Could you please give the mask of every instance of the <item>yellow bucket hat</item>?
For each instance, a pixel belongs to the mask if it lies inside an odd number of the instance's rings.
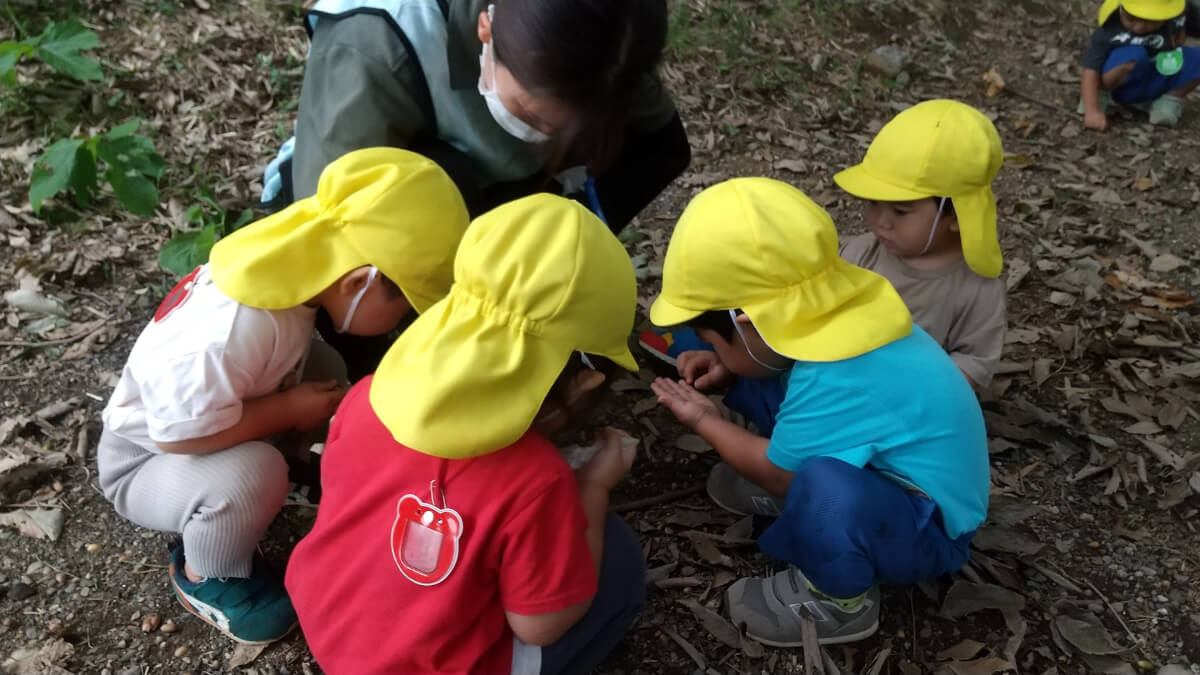
[[[1149,21],[1164,21],[1172,19],[1183,13],[1186,7],[1186,0],[1104,0],[1099,12],[1098,25],[1103,26],[1117,9],[1123,6],[1130,15]]]
[[[397,285],[419,313],[446,295],[452,283],[452,259],[469,220],[464,201],[451,179],[433,161],[412,152],[393,148],[371,148],[351,152],[329,164],[321,174],[316,194],[226,236],[212,247],[209,270],[216,285],[229,296],[246,305],[266,309],[286,309],[307,302],[355,268],[372,265]]]
[[[742,308],[772,350],[794,360],[827,362],[853,358],[911,334],[911,315],[890,282],[873,272],[853,266],[839,257],[837,233],[829,215],[799,190],[783,182],[765,178],[737,178],[710,187],[694,198],[682,214],[669,244],[664,263],[662,292],[650,308],[652,322],[661,326],[683,324],[706,311]]]
[[[974,107],[955,101],[942,99],[923,102],[900,113],[882,128],[869,147],[862,163],[836,174],[833,179],[845,191],[862,199],[891,202],[911,201],[932,197],[950,197],[956,212],[965,261],[974,272],[986,278],[997,278],[1004,265],[996,229],[996,201],[990,185],[1004,162],[1001,140],[992,122]]]
[[[556,379],[575,350],[603,356],[634,372],[638,368],[626,342],[633,329],[637,294],[634,270],[625,249],[602,222],[578,202],[547,194],[537,194],[506,204],[477,218],[466,232],[454,262],[454,284],[448,296],[428,310],[406,329],[382,360],[370,388],[371,407],[399,443],[426,454],[455,459],[497,452],[525,434]]]

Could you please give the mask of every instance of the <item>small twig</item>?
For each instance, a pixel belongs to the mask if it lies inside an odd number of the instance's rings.
[[[1096,593],[1110,611],[1117,619],[1129,638],[1134,644],[1139,653],[1147,660],[1151,660],[1150,657],[1143,648],[1141,640],[1135,635],[1109,600],[1090,580],[1085,579],[1083,580],[1092,591]]]
[[[129,322],[128,318],[123,320],[112,321],[89,330],[70,336],[58,339],[34,342],[24,341],[0,341],[0,347],[15,347],[38,348],[53,346],[58,346],[75,342],[89,337],[109,327],[119,326]]]
[[[698,493],[704,490],[703,484],[673,491],[652,497],[640,499],[620,504],[610,507],[610,511],[616,513],[621,513],[672,502],[679,500]]]
[[[58,573],[67,576],[78,579],[78,576],[69,572],[63,571],[39,558],[34,558],[39,562],[45,566]]]
[[[661,630],[679,646],[697,665],[702,670],[707,669],[706,661],[701,653],[692,645],[671,628],[660,623],[657,627]]]
[[[38,348],[68,344],[86,338],[104,327],[100,327],[95,329],[83,332],[69,337],[51,340],[35,342],[23,341],[0,341],[0,346],[9,347],[17,347]]]
[[[28,374],[24,375],[0,376],[0,381],[9,381],[24,380],[33,378],[35,376],[32,374]]]
[[[1062,107],[1045,101],[1016,89],[1007,84],[1002,91],[1024,100],[1041,105],[1051,110],[1066,114]]]

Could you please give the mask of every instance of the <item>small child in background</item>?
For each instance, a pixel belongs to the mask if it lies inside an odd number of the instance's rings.
[[[1001,140],[992,122],[975,108],[952,100],[931,100],[901,112],[881,130],[871,144],[862,163],[837,174],[834,179],[843,190],[869,202],[865,218],[872,231],[850,240],[842,247],[841,256],[850,263],[871,270],[887,278],[903,298],[916,323],[940,344],[975,388],[989,385],[1001,356],[1006,330],[1005,284],[999,278],[1003,262],[996,229],[996,202],[990,186],[1004,161]]]
[[[585,365],[602,357],[634,372],[638,368],[625,343],[636,314],[636,280],[629,256],[614,235],[581,204],[544,193],[512,202],[476,218],[464,237],[454,264],[454,285],[448,296],[409,326],[385,356],[376,373],[351,387],[332,424],[323,456],[323,496],[312,531],[297,545],[288,565],[286,583],[314,658],[329,673],[588,673],[620,640],[644,604],[644,562],[636,535],[621,518],[608,512],[609,493],[629,471],[634,453],[622,433],[607,429],[599,451],[575,473],[538,429],[554,432],[597,390],[602,378]]]
[[[317,194],[229,235],[214,246],[209,261],[185,277],[168,295],[135,344],[103,416],[104,427],[97,453],[100,486],[119,514],[137,525],[182,535],[170,554],[169,580],[183,607],[240,643],[261,644],[281,638],[296,625],[296,614],[282,584],[254,553],[261,537],[280,509],[288,489],[288,465],[270,438],[290,430],[312,431],[326,424],[344,394],[345,366],[331,348],[312,339],[317,308],[324,308],[345,333],[376,336],[393,330],[412,309],[423,311],[450,291],[452,258],[469,219],[463,202],[451,180],[433,162],[407,151],[381,148],[355,151],[329,165],[322,175]]]
[[[1111,101],[1126,104],[1149,104],[1149,121],[1155,125],[1175,126],[1181,118],[1184,97],[1200,84],[1200,47],[1185,46],[1188,36],[1200,37],[1200,6],[1186,0],[1105,0],[1099,10],[1098,27],[1093,33],[1088,47],[1082,58],[1081,97],[1080,110],[1087,128],[1104,131],[1108,124],[1106,109]]]
[[[803,645],[803,616],[815,621],[819,643],[828,644],[862,640],[877,631],[880,607],[879,583],[910,584],[957,570],[967,560],[969,543],[986,514],[990,484],[986,433],[979,403],[947,354],[911,318],[896,290],[880,275],[849,264],[838,256],[837,234],[829,215],[797,189],[769,178],[745,178],[717,184],[691,200],[674,231],[663,264],[663,290],[651,308],[651,321],[660,326],[690,325],[715,351],[693,351],[684,380],[657,379],[652,386],[660,402],[715,449],[723,461],[709,475],[708,494],[718,505],[736,513],[778,516],[758,540],[763,551],[794,566],[767,578],[739,579],[725,593],[731,619],[755,639],[774,646]],[[763,437],[722,418],[715,404],[689,382],[743,383],[740,402],[756,397],[770,419],[759,424]],[[753,411],[731,402],[729,406],[750,418]]]

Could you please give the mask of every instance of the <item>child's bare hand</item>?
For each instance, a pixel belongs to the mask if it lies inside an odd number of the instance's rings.
[[[685,351],[677,357],[676,365],[681,378],[686,382],[701,390],[729,385],[735,376],[720,360],[715,352],[703,350]]]
[[[1102,132],[1106,130],[1108,124],[1107,115],[1102,111],[1097,110],[1086,112],[1084,118],[1084,127]]]
[[[284,392],[290,397],[290,407],[296,421],[294,427],[301,431],[313,431],[325,424],[333,415],[346,392],[335,380],[302,382]]]
[[[603,442],[603,447],[583,466],[577,470],[577,480],[581,483],[590,483],[610,491],[630,472],[636,453],[636,442],[624,432],[613,428],[605,428],[599,435],[598,442]]]
[[[670,409],[680,422],[693,428],[706,416],[710,415],[720,418],[720,412],[716,405],[705,395],[684,381],[676,381],[665,378],[657,378],[650,386],[657,396],[658,402]]]

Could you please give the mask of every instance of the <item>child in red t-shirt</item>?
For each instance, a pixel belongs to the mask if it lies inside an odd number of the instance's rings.
[[[622,520],[607,513],[609,492],[628,472],[634,456],[620,431],[606,430],[599,453],[574,474],[555,446],[530,427],[564,367],[577,351],[607,358],[632,371],[637,367],[626,345],[636,308],[636,282],[629,259],[619,242],[596,217],[574,201],[543,194],[520,199],[480,217],[469,227],[455,260],[455,284],[449,295],[414,322],[388,352],[375,375],[360,382],[345,397],[331,427],[323,458],[323,497],[314,528],[294,549],[285,581],[317,663],[330,673],[575,673],[590,670],[615,646],[644,604],[644,565],[636,536]]]

